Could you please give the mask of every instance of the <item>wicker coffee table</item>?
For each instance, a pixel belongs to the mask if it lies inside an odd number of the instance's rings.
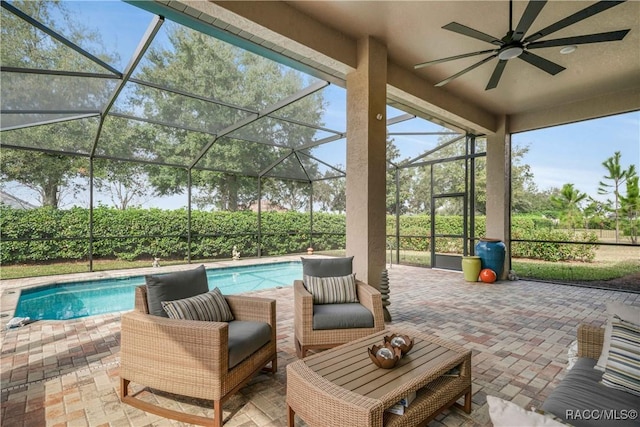
[[[287,398],[289,427],[293,427],[296,414],[310,426],[359,426],[388,427],[425,425],[448,407],[455,405],[470,413],[471,409],[471,352],[458,345],[436,337],[409,331],[392,331],[386,330],[294,362],[287,366]],[[385,335],[390,335],[395,332],[408,335],[414,339],[414,348],[393,368],[388,370],[376,367],[369,358],[367,349],[375,344],[381,344]],[[384,412],[412,391],[417,391],[417,397],[406,409],[403,416]],[[449,370],[459,367],[459,375],[451,376]],[[456,401],[464,395],[464,405],[459,405]]]

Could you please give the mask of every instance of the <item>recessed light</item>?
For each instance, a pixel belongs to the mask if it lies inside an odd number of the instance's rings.
[[[523,48],[519,46],[513,46],[501,49],[497,57],[501,60],[507,60],[515,58],[521,55],[523,51]]]
[[[560,48],[560,53],[563,54],[569,54],[574,52],[577,48],[577,46],[575,45],[569,45],[571,46],[566,46],[561,49]]]

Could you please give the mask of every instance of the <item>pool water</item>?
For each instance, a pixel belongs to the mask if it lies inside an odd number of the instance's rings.
[[[145,283],[144,275],[131,277],[106,279],[50,285],[22,290],[15,312],[14,317],[28,317],[33,320],[63,320],[134,309],[135,287]],[[210,289],[218,287],[223,294],[235,294],[283,286],[292,286],[294,280],[302,278],[302,266],[300,262],[282,262],[249,266],[208,269],[207,276]]]

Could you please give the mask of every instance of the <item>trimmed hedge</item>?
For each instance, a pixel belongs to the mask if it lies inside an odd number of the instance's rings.
[[[548,261],[568,261],[575,260],[587,262],[592,262],[595,258],[596,244],[598,240],[594,232],[573,233],[568,231],[547,229],[541,229],[523,233],[518,230],[512,231],[512,239],[540,240],[545,242],[513,242],[511,248],[513,258],[525,258],[538,259]],[[583,242],[589,244],[575,244],[557,243],[557,241],[564,241]]]
[[[80,208],[58,210],[47,208],[22,210],[0,205],[0,230],[3,242],[0,246],[0,263],[7,264],[89,259],[89,210]],[[188,213],[186,209],[171,210],[153,209],[128,209],[124,211],[105,207],[94,208],[93,243],[93,255],[96,260],[100,258],[130,260],[158,257],[169,259],[186,259],[189,245],[188,235]],[[230,258],[234,245],[243,256],[257,256],[257,240],[258,218],[256,213],[248,211],[234,212],[216,212],[192,211],[191,240],[191,258],[196,259]],[[309,245],[309,216],[303,213],[291,212],[282,213],[266,212],[261,216],[263,255],[276,255],[304,252]],[[345,216],[315,212],[313,217],[314,223],[313,247],[317,250],[341,249],[345,247]],[[21,239],[14,242],[6,239]]]
[[[0,246],[0,260],[1,264],[34,263],[87,259],[89,254],[89,210],[81,208],[58,210],[47,208],[20,210],[0,205],[0,230],[3,242]],[[94,208],[93,241],[93,258],[132,260],[159,257],[166,259],[186,259],[189,247],[187,210],[137,209],[120,210],[106,207]],[[257,255],[258,213],[248,211],[234,212],[218,212],[192,211],[190,248],[192,259],[230,258],[234,245],[243,257]],[[310,242],[310,218],[308,214],[295,212],[263,212],[261,218],[263,255],[277,255],[305,252]],[[595,245],[576,245],[547,242],[543,243],[515,243],[513,250],[513,256],[555,261],[576,259],[590,262],[595,256]],[[595,233],[585,233],[577,238],[573,234],[553,229],[552,220],[513,216],[513,237],[518,239],[583,241],[591,243],[598,242]],[[316,251],[344,249],[346,245],[346,222],[344,214],[313,213],[313,246]],[[430,251],[430,215],[405,215],[400,218],[401,246],[402,250]],[[436,218],[436,234],[461,234],[463,224],[461,216],[442,216]],[[436,251],[444,253],[462,253],[462,238],[436,238]],[[485,236],[485,217],[475,217],[475,237]],[[387,216],[387,236],[395,236],[395,216]],[[395,237],[388,237],[388,243],[395,247]]]

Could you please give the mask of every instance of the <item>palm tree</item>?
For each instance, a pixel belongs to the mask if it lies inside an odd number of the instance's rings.
[[[579,191],[578,189],[574,188],[574,184],[566,183],[563,186],[559,193],[559,194],[551,196],[551,200],[553,204],[560,212],[560,214],[570,227],[573,227],[577,219],[581,213],[580,203],[587,198],[587,194]]]
[[[619,226],[620,192],[621,186],[630,178],[636,177],[635,165],[630,165],[628,169],[623,170],[620,161],[621,153],[617,151],[613,155],[601,164],[607,169],[608,173],[604,178],[613,182],[612,184],[608,184],[602,181],[599,182],[598,193],[601,194],[613,194],[615,199],[614,202],[614,209],[616,229],[615,231],[616,243],[619,241]]]
[[[628,178],[626,187],[627,187],[626,196],[620,196],[621,206],[620,210],[623,216],[625,216],[629,221],[629,229],[628,229],[632,244],[638,244],[638,233],[640,224],[640,194],[639,177],[637,176]]]

